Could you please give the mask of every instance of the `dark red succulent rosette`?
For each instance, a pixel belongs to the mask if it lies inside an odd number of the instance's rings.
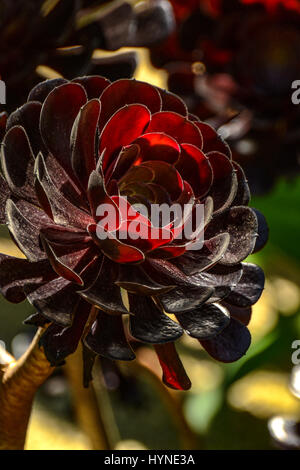
[[[1,255],[0,284],[2,294],[9,300],[17,303],[27,298],[37,311],[26,323],[49,326],[40,341],[51,364],[59,364],[76,349],[79,341],[83,339],[87,381],[90,374],[91,355],[99,355],[114,360],[133,360],[135,355],[130,343],[133,339],[154,345],[162,367],[164,383],[174,388],[187,389],[191,385],[173,344],[185,331],[202,345],[213,358],[225,362],[232,362],[244,355],[250,344],[250,336],[247,326],[251,316],[251,307],[260,297],[264,283],[264,274],[257,265],[242,262],[248,255],[262,248],[267,238],[267,230],[263,215],[247,206],[250,198],[247,182],[242,169],[232,161],[229,147],[210,126],[190,117],[182,100],[169,92],[139,81],[124,79],[112,83],[97,75],[68,81],[61,79],[45,81],[31,91],[28,102],[9,116],[2,146],[1,219],[8,227],[12,237],[27,259]],[[141,231],[146,231],[153,222],[137,211],[142,203],[146,208],[158,203],[170,205],[174,203],[191,206],[190,217],[198,203],[204,204],[204,220],[200,222],[204,230],[204,245],[193,252],[188,249],[198,235],[197,228],[191,239],[181,239],[176,222],[158,228],[158,235],[135,239],[129,236],[131,222],[139,221]],[[118,215],[116,227],[107,227],[97,209],[104,204],[113,207]],[[105,239],[98,239],[97,230],[99,226],[108,234]],[[128,294],[129,306],[124,304],[124,292]]]
[[[7,118],[7,113],[5,112],[0,112],[0,140],[1,142],[3,138],[5,134],[5,133]]]
[[[59,75],[69,79],[85,74],[101,74],[113,80],[132,77],[137,65],[137,57],[134,51],[110,53],[126,46],[145,47],[165,38],[173,28],[174,22],[171,7],[167,0],[157,0],[146,2],[138,6],[126,1],[110,0],[57,0],[53,2],[46,0],[0,0],[0,77],[5,81],[7,89],[6,109],[11,111],[24,102],[33,86],[42,80],[40,66],[49,67],[53,76]],[[93,55],[96,49],[105,51],[105,54]]]

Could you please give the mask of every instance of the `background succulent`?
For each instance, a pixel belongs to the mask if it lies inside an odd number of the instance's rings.
[[[106,51],[113,51],[125,46],[147,46],[167,36],[173,26],[173,16],[168,2],[164,0],[140,2],[137,6],[125,1],[104,0],[92,1],[70,0],[20,0],[12,1],[0,0],[0,76],[7,86],[7,109],[12,110],[25,101],[31,88],[42,80],[37,66],[46,66],[69,79],[85,74],[101,74],[113,80],[123,77],[131,77],[135,69],[137,60],[134,52],[124,52],[107,56],[92,57],[95,49],[99,48]]]
[[[230,141],[235,160],[241,162],[248,177],[252,191],[258,193],[262,193],[271,188],[275,180],[283,174],[290,176],[299,172],[299,107],[292,103],[292,83],[298,78],[300,58],[299,39],[300,10],[298,1],[284,1],[272,2],[261,0],[242,0],[214,1],[202,0],[187,2],[172,0],[177,22],[177,30],[161,45],[153,47],[152,58],[155,65],[166,68],[168,72],[169,88],[184,98],[190,110],[202,119],[209,120]]]

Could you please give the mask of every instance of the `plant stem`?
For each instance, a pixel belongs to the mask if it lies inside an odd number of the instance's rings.
[[[39,328],[30,346],[23,356],[17,360],[2,349],[0,351],[0,450],[19,450],[24,449],[25,440],[34,397],[37,390],[51,374],[54,369],[50,364],[46,358],[43,349],[39,347],[39,340],[45,329]]]
[[[176,427],[181,444],[183,450],[193,450],[198,448],[198,438],[189,426],[185,418],[180,402],[175,396],[176,392],[174,393],[163,384],[160,377],[149,366],[144,363],[140,362],[139,359],[129,365],[135,370],[137,374],[144,374],[149,377],[158,391]]]
[[[74,408],[77,418],[78,423],[82,430],[90,439],[91,445],[94,450],[109,450],[113,449],[113,442],[107,425],[107,421],[99,404],[95,391],[93,383],[90,383],[89,388],[84,388],[82,383],[83,371],[83,364],[81,350],[81,346],[79,346],[74,354],[68,357],[66,363],[66,372],[70,385]]]

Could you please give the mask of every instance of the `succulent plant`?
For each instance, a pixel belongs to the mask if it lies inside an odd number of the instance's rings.
[[[212,357],[219,361],[230,362],[237,360],[245,354],[250,344],[250,334],[247,328],[251,315],[251,307],[260,297],[264,284],[264,273],[257,265],[243,262],[247,256],[263,247],[268,237],[264,216],[248,206],[250,195],[246,179],[241,167],[233,161],[229,147],[210,126],[190,116],[183,101],[175,95],[146,83],[130,79],[123,79],[113,82],[98,76],[87,76],[72,80],[54,79],[39,84],[30,92],[28,101],[9,116],[2,145],[1,218],[26,259],[21,259],[6,255],[0,256],[0,286],[2,294],[11,302],[20,302],[27,298],[37,311],[26,323],[47,327],[41,340],[46,356],[53,365],[59,364],[76,349],[79,341],[83,340],[87,383],[95,354],[114,360],[133,360],[135,355],[130,343],[132,339],[154,345],[162,366],[164,383],[176,389],[187,389],[191,385],[173,344],[185,331],[203,346]],[[190,209],[179,222],[175,217],[167,225],[161,220],[154,222],[150,214],[153,205],[174,205]],[[107,221],[100,209],[105,206],[116,214],[115,222]],[[194,214],[199,204],[204,209],[200,223]],[[183,232],[189,220],[195,230],[188,236]],[[205,241],[195,247],[202,233]],[[140,210],[141,205],[148,210],[146,215]]]

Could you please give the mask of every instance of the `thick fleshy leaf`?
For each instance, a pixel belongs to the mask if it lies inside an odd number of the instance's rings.
[[[44,158],[40,153],[36,159],[35,168],[35,175],[45,194],[51,207],[53,218],[56,224],[67,226],[72,226],[80,228],[85,228],[94,221],[87,213],[75,206],[65,198],[57,188],[50,176],[47,170]]]
[[[182,151],[179,160],[176,164],[176,167],[184,180],[188,181],[193,189],[195,196],[199,197],[205,195],[208,191],[213,181],[213,172],[209,161],[201,150],[193,145],[189,144],[181,144]]]
[[[97,209],[102,205],[107,205],[105,204],[111,205],[118,215],[117,206],[112,200],[107,193],[105,186],[104,180],[100,173],[94,170],[90,175],[88,181],[87,193],[90,207],[92,212],[93,217],[96,218],[97,214]],[[117,227],[119,224],[119,218],[117,222]]]
[[[186,372],[173,343],[168,343],[166,344],[156,345],[155,348],[163,373],[162,379],[165,385],[173,389],[178,390],[189,390],[191,386],[190,380],[186,373]]]
[[[222,138],[209,124],[202,122],[195,122],[195,124],[201,132],[203,139],[203,152],[207,153],[212,151],[216,152],[220,152],[228,156],[229,159],[231,159],[231,153],[230,149],[228,145]]]
[[[85,345],[97,354],[98,354],[112,360],[126,360],[124,361],[134,360],[135,356],[126,339],[123,325],[122,316],[112,316],[100,311],[96,320],[93,324],[89,333],[84,340]]]
[[[0,254],[0,289],[3,296],[11,302],[16,303],[22,302],[26,296],[23,289],[26,284],[37,285],[44,283],[54,278],[55,274],[52,269],[48,261],[41,261],[36,263],[32,263],[25,259],[21,259],[6,255]]]
[[[206,227],[212,218],[213,216],[213,212],[214,204],[213,199],[209,196],[205,198],[204,202],[202,202],[204,205],[204,227]]]
[[[143,252],[146,253],[156,249],[158,247],[165,245],[169,243],[173,240],[173,236],[170,230],[166,229],[162,229],[157,227],[151,227],[149,223],[144,223],[142,219],[138,218],[134,220],[127,220],[123,221],[118,229],[117,233],[117,237],[125,243],[129,245],[137,248]]]
[[[183,190],[181,194],[177,200],[176,203],[181,205],[183,208],[185,204],[194,204],[196,199],[194,194],[193,189],[190,184],[186,181],[183,181]]]
[[[0,112],[0,142],[2,142],[5,132],[6,129],[7,119],[8,116],[6,112]]]
[[[205,235],[210,237],[222,232],[227,232],[230,237],[230,242],[228,247],[220,262],[223,264],[236,264],[244,260],[253,250],[256,242],[258,226],[257,218],[253,210],[244,206],[231,207],[230,209],[214,217],[207,227]]]
[[[174,264],[180,268],[183,272],[189,276],[200,272],[211,267],[220,261],[224,255],[227,249],[230,242],[229,234],[225,233],[220,233],[220,234],[210,239],[204,241],[204,245],[202,249],[193,251],[188,251],[181,257],[174,260]]]
[[[72,127],[81,107],[87,102],[87,96],[85,90],[81,85],[74,83],[66,83],[53,89],[47,97],[42,108],[40,120],[40,127],[43,140],[47,148],[59,161],[66,170],[72,172],[71,165],[71,160],[70,139]]]
[[[84,329],[90,313],[91,306],[82,300],[82,301],[78,303],[77,307],[74,312],[74,319],[72,325],[69,327],[63,327],[54,323],[50,325],[42,336],[40,342],[44,349],[45,355],[52,366],[58,365],[70,354],[74,353],[83,334]]]
[[[199,203],[192,197],[183,208],[183,217],[176,220],[173,227],[172,232],[174,236],[174,245],[186,245],[187,251],[198,251],[203,247],[204,241],[204,234],[205,228],[211,219],[213,214],[213,201],[211,197],[207,197],[203,202]]]
[[[238,165],[234,160],[232,163],[233,167],[236,171],[237,181],[238,179],[238,185],[237,192],[234,199],[232,203],[233,206],[238,206],[243,205],[247,206],[249,204],[251,196],[247,180],[244,172],[240,165]]]
[[[47,169],[48,173],[54,184],[61,194],[69,201],[76,206],[87,210],[88,206],[86,196],[83,192],[79,184],[75,179],[73,173],[70,178],[70,174],[64,170],[64,169],[55,157],[51,154],[43,155]]]
[[[115,112],[127,105],[139,103],[147,107],[151,113],[155,113],[161,109],[161,99],[159,94],[155,87],[147,83],[133,80],[124,79],[120,79],[111,84],[110,86],[105,89],[101,96],[101,102],[102,106],[100,120],[100,127],[101,129]]]
[[[209,339],[220,333],[230,322],[230,316],[228,311],[221,305],[212,303],[210,304],[206,304],[192,311],[176,315],[176,317],[183,329],[192,337],[203,340],[204,339]]]
[[[49,243],[42,234],[41,237],[41,241],[50,263],[54,271],[60,276],[67,280],[75,283],[83,287],[83,281],[79,275],[72,269],[62,262],[56,255],[54,251]]]
[[[184,312],[189,312],[200,306],[205,302],[213,295],[214,289],[209,287],[204,287],[192,286],[190,287],[177,287],[166,293],[161,295],[157,296],[157,298],[164,311],[170,314],[180,314]]]
[[[147,168],[153,171],[154,177],[151,182],[160,186],[164,187],[170,196],[173,201],[177,200],[184,188],[183,181],[179,173],[174,166],[167,163],[163,161],[147,161],[143,163],[139,168]]]
[[[84,280],[81,273],[84,272],[90,263],[97,257],[99,257],[99,253],[90,238],[88,243],[84,244],[80,242],[65,244],[47,241],[48,247],[47,247],[49,259],[51,259],[52,266],[55,272],[60,273],[61,276],[79,285],[83,285],[82,283]],[[41,230],[41,238],[43,238],[43,234],[47,231]]]
[[[70,245],[73,246],[76,244],[80,245],[82,247],[86,247],[86,245],[91,243],[91,238],[86,231],[82,230],[78,230],[71,228],[64,227],[52,224],[54,225],[52,226],[41,227],[41,234],[51,243],[63,245],[66,251]]]
[[[132,183],[140,182],[145,183],[150,183],[154,178],[154,169],[151,168],[151,166],[145,166],[145,164],[143,164],[139,166],[133,166],[128,169],[128,170],[121,179],[119,183],[119,186],[121,194],[126,187],[127,186]]]
[[[165,245],[154,250],[146,254],[148,258],[158,259],[162,259],[166,260],[171,259],[182,256],[186,251],[186,245],[180,246],[176,246],[171,244],[169,245]]]
[[[188,248],[197,241],[199,240],[198,249],[203,246],[203,242],[199,243],[204,239],[205,218],[203,214],[204,209],[201,205],[189,203],[184,208],[183,217],[179,211],[179,217],[175,218],[174,223],[172,230],[174,236],[174,240],[173,244],[177,246],[184,245]]]
[[[115,283],[118,287],[125,289],[130,292],[135,294],[148,295],[154,295],[166,292],[170,290],[174,286],[170,285],[168,286],[160,284],[152,279],[143,268],[142,266],[134,266],[120,265],[118,277]]]
[[[0,224],[4,224],[5,222],[5,208],[7,199],[10,197],[10,190],[6,181],[0,173]]]
[[[92,76],[90,75],[91,76],[86,76],[77,78],[71,81],[80,84],[86,91],[88,99],[89,100],[96,98],[98,99],[104,90],[110,85],[110,81],[108,79],[101,76],[97,76],[97,75]]]
[[[97,234],[97,225],[92,224],[88,227],[88,231],[96,244],[100,248],[104,255],[105,255],[113,261],[119,263],[139,263],[143,261],[145,257],[142,251],[137,248],[128,245],[122,242],[116,238],[114,234],[108,232],[104,229],[101,229],[101,240]]]
[[[96,167],[96,157],[95,153],[96,147],[96,135],[101,106],[99,100],[95,99],[87,102],[81,109],[74,123],[71,133],[71,138],[72,158],[71,162],[74,173],[83,188],[86,189],[90,174]]]
[[[139,136],[143,134],[146,127],[150,120],[151,116],[149,110],[144,105],[136,104],[130,104],[132,105],[127,105],[117,111],[110,119],[105,126],[100,137],[100,145],[99,150],[100,154],[106,149],[102,164],[103,172],[105,172],[111,162],[110,159],[112,154],[116,151],[134,142]]]
[[[258,236],[256,240],[255,246],[253,250],[253,254],[259,251],[264,247],[268,240],[269,236],[269,230],[267,222],[263,214],[258,210],[253,208],[252,210],[255,212],[257,218],[258,224]]]
[[[90,303],[110,314],[127,314],[128,312],[123,302],[120,289],[115,283],[117,279],[118,273],[117,267],[112,263],[108,259],[104,258],[100,270],[96,279],[89,288],[78,292],[80,296]]]
[[[27,201],[21,199],[19,200],[15,200],[14,203],[17,208],[24,218],[25,217],[32,224],[36,227],[38,231],[45,228],[52,228],[56,227],[51,218],[47,216],[47,214],[41,209],[35,205]]]
[[[21,126],[14,126],[6,134],[1,147],[1,157],[2,169],[6,180],[11,190],[15,196],[34,202],[37,202],[33,182],[33,176],[34,158],[26,132]]]
[[[147,129],[147,133],[154,132],[163,132],[168,135],[174,138],[179,143],[185,143],[192,144],[201,149],[202,147],[202,137],[200,132],[193,122],[187,120],[187,118],[180,115],[176,113],[167,111],[163,111],[153,115],[150,123]]]
[[[243,308],[251,306],[256,303],[259,299],[261,295],[264,288],[265,277],[263,271],[259,266],[249,263],[243,263],[243,273],[241,278],[237,286],[233,289],[231,293],[225,300],[230,304],[235,305]]]
[[[70,269],[76,272],[83,279],[82,274],[90,263],[97,257],[99,257],[99,253],[97,249],[94,245],[91,240],[87,245],[80,244],[82,243],[67,246],[59,245],[52,243],[50,243],[54,253],[58,257],[60,261],[64,264]]]
[[[138,296],[130,294],[129,299],[130,309],[133,314],[129,319],[130,325],[130,330],[133,337],[143,342],[153,344],[161,344],[174,341],[183,335],[183,331],[179,324],[170,319],[170,318],[159,310],[151,298],[143,296]]]
[[[220,334],[209,340],[201,340],[201,344],[208,353],[215,359],[222,362],[227,363],[235,362],[236,361],[246,354],[251,342],[251,336],[248,329],[238,321],[232,318],[229,324]]]
[[[183,100],[176,95],[164,89],[158,88],[157,89],[160,94],[162,101],[162,111],[170,111],[175,112],[183,116],[187,116],[188,112],[187,107]]]
[[[95,281],[96,280],[100,270],[102,263],[103,259],[103,255],[98,253],[95,257],[85,264],[84,268],[80,271],[80,275],[82,278],[84,282],[85,290],[89,288]]]
[[[136,145],[130,145],[123,148],[120,153],[113,165],[112,171],[110,177],[110,178],[118,180],[130,169],[136,160],[138,156],[139,152],[139,147]]]
[[[115,204],[118,209],[119,213],[121,217],[122,221],[127,222],[131,221],[140,222],[150,227],[152,225],[151,224],[148,218],[139,212],[129,203],[127,199],[122,196],[112,196],[112,200]]]
[[[119,196],[120,194],[118,186],[118,183],[116,179],[110,179],[110,180],[107,185],[107,191],[110,196]]]
[[[199,117],[192,113],[188,113],[188,116],[189,120],[197,122],[200,122],[201,121]]]
[[[55,88],[68,82],[67,81],[67,80],[63,78],[56,78],[52,79],[46,80],[37,84],[30,92],[28,96],[28,101],[37,101],[41,103],[43,103],[51,91]]]
[[[40,261],[46,257],[45,253],[40,249],[39,234],[41,226],[30,222],[30,219],[26,218],[23,214],[11,199],[8,199],[6,206],[6,224],[14,240],[20,249],[26,256],[29,261],[34,262]]]
[[[230,315],[230,316],[239,321],[246,326],[250,323],[252,312],[252,311],[251,307],[249,307],[241,308],[230,304],[225,301],[222,301],[222,305],[229,311]]]
[[[39,313],[35,313],[27,317],[23,322],[23,324],[38,327],[43,327],[51,322],[43,316],[43,315]]]
[[[145,205],[148,209],[149,204],[154,203],[157,194],[150,185],[142,182],[133,182],[128,185],[124,186],[122,190],[122,195],[128,197],[129,204],[133,200],[133,204],[138,203],[135,201],[140,200],[140,204],[143,204],[143,202],[146,198],[147,204]],[[166,191],[163,193],[167,194]]]
[[[37,161],[36,162],[34,172],[35,179],[34,182],[35,190],[39,203],[39,205],[47,216],[49,218],[53,221],[53,216],[51,206],[49,202],[49,200],[44,189],[39,180],[37,177],[37,173],[36,169]]]
[[[163,133],[157,132],[155,133],[147,133],[139,137],[134,143],[140,147],[140,152],[136,161],[135,165],[139,164],[144,161],[151,160],[159,160],[164,161],[168,163],[174,163],[178,160],[180,152],[180,147],[178,143],[172,138]]]
[[[48,319],[63,326],[68,326],[72,325],[73,315],[80,297],[76,294],[76,287],[73,283],[61,278],[57,278],[33,290],[31,285],[25,286],[25,292],[30,303],[42,314]]]
[[[238,186],[237,177],[232,165],[227,156],[218,152],[209,152],[207,154],[213,173],[213,182],[209,192],[209,194],[212,198],[214,202],[214,213],[217,214],[222,212],[232,204],[236,194]]]
[[[185,286],[187,287],[195,285],[191,281],[190,276],[186,276],[174,263],[163,259],[147,259],[142,266],[149,276],[154,279],[159,283],[164,285],[175,286]]]
[[[12,127],[17,126],[22,126],[25,130],[29,140],[34,156],[36,156],[39,151],[44,151],[44,145],[41,136],[39,128],[40,117],[42,106],[41,102],[34,101],[30,101],[22,106],[12,113],[10,115],[7,121],[6,131],[9,131]]]
[[[214,293],[210,299],[209,298],[209,302],[214,302],[218,301],[223,298],[228,296],[232,290],[236,287],[242,276],[243,271],[242,264],[239,264],[231,266],[226,266],[219,264],[217,264],[211,268],[207,271],[203,271],[190,276],[189,277],[190,281],[201,286],[206,287],[214,287]]]

